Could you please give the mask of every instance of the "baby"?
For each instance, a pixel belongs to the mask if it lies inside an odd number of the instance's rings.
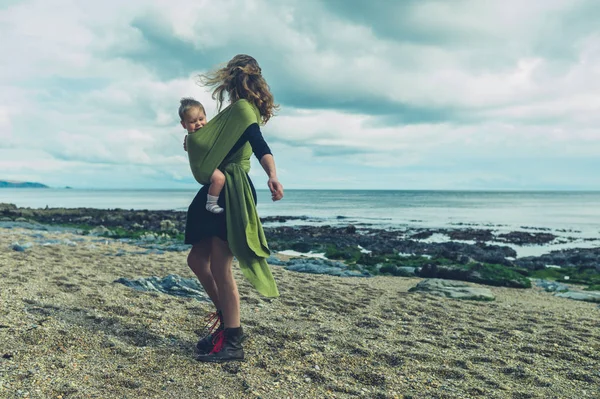
[[[192,98],[182,98],[180,102],[179,115],[181,121],[181,125],[186,129],[188,133],[192,133],[202,128],[207,123],[205,109],[201,103]],[[216,203],[222,190],[225,184],[225,176],[220,170],[216,169],[211,176],[207,199],[206,208],[210,212],[218,214],[223,212],[225,210]],[[184,140],[184,149],[187,149]]]

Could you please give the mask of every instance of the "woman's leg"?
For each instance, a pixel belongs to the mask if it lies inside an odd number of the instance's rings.
[[[217,309],[221,310],[221,305],[219,299],[218,289],[211,271],[211,238],[206,238],[193,246],[187,258],[188,265],[197,277],[206,292]]]
[[[225,328],[235,328],[240,327],[240,300],[237,285],[233,276],[232,269],[232,264],[233,256],[227,242],[213,236],[211,244],[211,258],[210,267],[218,290],[220,307],[224,320]]]
[[[224,329],[217,334],[213,340],[213,347],[209,354],[200,354],[196,359],[203,362],[216,362],[239,361],[244,359],[244,351],[242,346],[242,342],[244,338],[243,330],[240,324],[240,301],[237,286],[232,273],[232,264],[233,256],[226,241],[213,236],[211,250],[211,270],[218,288],[220,304],[224,322]]]

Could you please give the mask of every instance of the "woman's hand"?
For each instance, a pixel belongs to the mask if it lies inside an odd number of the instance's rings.
[[[186,151],[187,153],[187,134],[184,138],[183,147],[185,152]]]
[[[271,192],[273,201],[277,201],[282,199],[284,194],[283,185],[280,183],[276,177],[269,178],[268,185],[268,186]]]

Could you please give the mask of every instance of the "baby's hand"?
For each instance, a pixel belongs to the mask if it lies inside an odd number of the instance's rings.
[[[183,147],[185,152],[186,150],[187,152],[187,134],[184,138]]]

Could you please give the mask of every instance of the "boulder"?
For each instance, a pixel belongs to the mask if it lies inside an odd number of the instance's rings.
[[[516,288],[530,288],[531,284],[530,280],[513,269],[502,265],[492,264],[471,263],[464,265],[459,264],[453,265],[439,265],[433,263],[426,264],[419,270],[418,274],[420,277],[445,279],[466,281],[495,286],[500,286]]]
[[[534,279],[536,280],[532,280],[535,282],[536,286],[543,288],[545,291],[550,292],[562,292],[567,291],[570,289],[567,285],[553,281],[544,280],[540,279]]]
[[[600,303],[600,291],[569,291],[555,294],[555,296],[576,300],[596,303]]]
[[[436,279],[427,279],[420,282],[414,287],[409,290],[409,292],[423,292],[448,298],[468,300],[493,301],[495,297],[489,289],[480,287],[474,287],[459,281]]]

